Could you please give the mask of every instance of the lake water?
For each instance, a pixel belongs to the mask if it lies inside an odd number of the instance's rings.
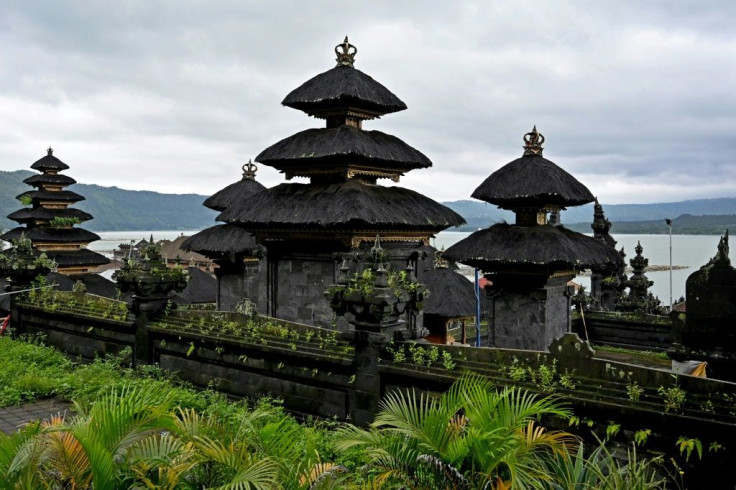
[[[715,255],[720,236],[698,235],[672,235],[672,265],[687,266],[687,269],[672,270],[672,296],[675,301],[681,296],[685,296],[685,283],[688,276],[707,262]],[[613,236],[618,241],[617,248],[624,247],[627,261],[635,256],[634,247],[640,241],[644,249],[643,255],[649,259],[649,264],[667,266],[669,262],[669,235],[621,235]],[[164,239],[172,240],[183,234],[189,236],[200,230],[189,230],[187,231],[130,231],[98,232],[102,240],[91,243],[89,248],[102,253],[109,254],[122,243],[128,243],[132,240],[136,241],[153,236],[155,240]],[[646,273],[650,280],[655,281],[651,290],[665,305],[669,303],[669,270]],[[469,232],[449,232],[440,232],[432,241],[434,246],[447,248],[470,234]],[[575,281],[585,286],[589,290],[590,278],[586,276],[579,276]]]
[[[712,235],[672,235],[672,266],[685,265],[687,269],[672,270],[672,297],[674,301],[685,295],[685,283],[688,276],[705,264],[715,255],[720,237]],[[635,256],[635,247],[639,241],[644,249],[643,256],[649,259],[649,266],[658,265],[669,266],[669,235],[629,235],[621,234],[613,236],[617,241],[617,249],[624,247],[627,262]],[[655,284],[650,288],[654,295],[659,297],[663,305],[669,305],[669,270],[664,271],[646,272],[647,277]],[[469,235],[469,232],[441,232],[434,240],[433,245],[438,248],[446,248]],[[586,287],[590,291],[590,276],[579,276],[574,280]],[[736,258],[731,253],[732,262],[736,263]]]

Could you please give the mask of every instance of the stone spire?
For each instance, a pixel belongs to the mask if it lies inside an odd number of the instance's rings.
[[[630,289],[630,298],[634,305],[641,305],[642,309],[646,309],[646,301],[648,297],[648,288],[652,286],[653,282],[648,279],[644,272],[648,265],[649,260],[642,255],[643,249],[639,241],[635,249],[636,254],[634,258],[630,259],[630,264],[633,270],[633,273],[627,284]]]

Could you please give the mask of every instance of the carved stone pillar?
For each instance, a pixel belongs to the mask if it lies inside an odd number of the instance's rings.
[[[347,258],[343,257],[342,265],[335,284],[324,293],[336,315],[350,314],[350,322],[355,328],[356,381],[350,396],[350,417],[357,425],[368,425],[377,411],[382,392],[378,361],[381,352],[389,341],[393,339],[404,340],[417,334],[402,318],[407,311],[418,312],[422,307],[425,292],[422,285],[417,282],[411,267],[403,271],[391,273],[386,270],[384,263],[385,255],[377,236],[375,246],[371,249],[372,263],[360,272],[351,277]]]

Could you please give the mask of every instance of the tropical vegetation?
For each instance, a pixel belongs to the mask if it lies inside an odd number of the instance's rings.
[[[586,488],[663,488],[651,462],[638,460],[632,452],[628,462],[620,462],[602,447],[589,452],[571,433],[544,429],[542,420],[570,417],[570,411],[557,399],[533,395],[517,388],[497,389],[485,378],[464,376],[444,395],[395,392],[387,395],[373,424],[366,429],[333,421],[299,420],[284,412],[279,402],[268,398],[233,402],[212,390],[196,391],[155,367],[130,370],[126,353],[78,366],[58,352],[31,340],[13,340],[0,337],[0,355],[7,366],[0,374],[0,403],[6,405],[40,397],[57,396],[75,401],[70,413],[27,425],[14,434],[0,435],[0,488],[151,488],[185,489],[194,488],[252,489],[401,488],[426,489],[447,488],[536,488],[559,489]]]

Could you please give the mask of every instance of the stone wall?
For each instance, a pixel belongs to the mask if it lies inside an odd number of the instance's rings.
[[[668,349],[672,342],[673,324],[669,318],[654,315],[608,312],[590,312],[585,314],[585,327],[581,317],[577,314],[572,322],[572,331],[576,333],[582,338],[586,338],[586,329],[589,340],[595,344],[641,350],[664,351]]]
[[[98,356],[110,353],[114,354],[127,347],[133,348],[135,343],[135,327],[133,321],[118,321],[109,319],[93,317],[68,311],[50,311],[46,309],[27,305],[22,308],[13,308],[11,324],[21,332],[33,335],[41,334],[44,338],[46,343],[75,356],[80,356],[84,359],[91,360]]]

